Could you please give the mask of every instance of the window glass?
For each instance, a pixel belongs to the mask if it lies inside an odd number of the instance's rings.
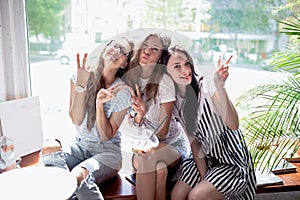
[[[276,20],[284,19],[292,14],[290,7],[284,8],[289,2],[284,0],[251,0],[247,1],[241,0],[222,1],[214,0],[115,0],[108,1],[104,0],[60,0],[56,1],[38,0],[27,0],[26,4],[29,38],[30,62],[32,95],[40,97],[42,108],[44,132],[45,137],[72,137],[74,130],[68,114],[69,98],[69,78],[76,68],[75,58],[77,53],[91,52],[97,47],[116,35],[141,29],[152,29],[167,30],[175,34],[182,35],[189,40],[181,41],[188,47],[200,71],[214,65],[219,55],[226,57],[233,54],[231,74],[228,83],[228,91],[234,101],[243,92],[254,86],[280,77],[270,72],[271,68],[265,64],[272,53],[285,47],[288,38],[279,32],[279,25]]]

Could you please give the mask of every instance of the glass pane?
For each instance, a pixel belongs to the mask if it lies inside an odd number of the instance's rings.
[[[285,1],[252,1],[236,0],[232,1],[202,0],[158,0],[154,1],[146,0],[77,0],[67,1],[27,0],[26,5],[28,21],[29,35],[32,95],[40,97],[43,115],[44,134],[46,138],[53,136],[69,138],[73,136],[74,130],[68,114],[69,98],[69,79],[71,74],[75,72],[76,68],[75,58],[77,53],[92,52],[96,46],[104,43],[112,37],[120,34],[137,30],[150,28],[169,31],[188,38],[188,41],[180,41],[189,48],[199,70],[203,71],[214,66],[219,54],[226,58],[232,54],[234,56],[231,63],[230,77],[227,84],[228,92],[233,101],[245,91],[258,84],[280,79],[280,75],[269,71],[272,69],[266,64],[272,53],[285,47],[288,40],[286,36],[279,33],[279,25],[275,19],[284,18],[291,14],[291,10],[286,9],[280,10],[275,9],[286,6]]]

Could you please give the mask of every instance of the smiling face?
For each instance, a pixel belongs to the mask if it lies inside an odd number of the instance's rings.
[[[121,66],[126,62],[130,51],[131,51],[131,48],[127,41],[124,39],[119,39],[117,40],[113,40],[109,43],[107,45],[103,54],[103,58],[105,62],[105,63],[109,64],[112,63],[117,64],[115,65],[119,67]]]
[[[155,36],[151,36],[146,40],[145,40],[141,47],[141,49],[139,57],[139,64],[142,66],[152,66],[156,64],[160,60],[162,53],[163,46],[161,42],[160,38],[159,38]]]
[[[185,86],[191,83],[192,79],[192,69],[190,63],[187,56],[184,53],[176,51],[177,52],[172,52],[168,61],[167,66],[167,71],[177,85],[180,85]]]

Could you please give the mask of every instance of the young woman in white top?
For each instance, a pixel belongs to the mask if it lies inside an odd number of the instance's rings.
[[[138,133],[141,133],[147,129],[154,131],[162,122],[162,124],[157,133],[159,140],[158,146],[147,151],[137,151],[133,157],[133,165],[136,171],[136,189],[137,199],[149,200],[166,198],[166,184],[168,176],[170,177],[177,168],[186,152],[184,140],[182,136],[182,129],[175,129],[179,126],[175,126],[170,125],[175,98],[175,90],[173,80],[165,73],[163,73],[163,67],[167,58],[168,50],[171,40],[168,36],[160,33],[154,33],[148,35],[139,46],[130,64],[129,70],[126,74],[127,83],[132,87],[136,89],[136,95],[132,94],[132,108],[134,112],[131,122],[136,126]]]

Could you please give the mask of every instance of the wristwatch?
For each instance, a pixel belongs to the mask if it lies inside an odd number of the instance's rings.
[[[78,93],[82,93],[86,91],[87,86],[83,87],[80,85],[76,85],[75,87],[75,91]]]

